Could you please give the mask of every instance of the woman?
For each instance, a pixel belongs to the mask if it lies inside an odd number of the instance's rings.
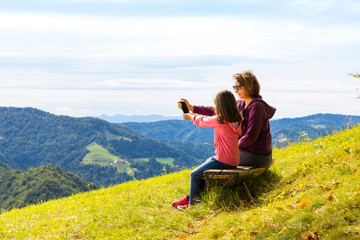
[[[268,105],[262,98],[260,94],[260,85],[254,74],[250,71],[243,71],[245,72],[233,74],[234,85],[233,88],[240,99],[241,100],[237,100],[237,107],[243,117],[241,133],[238,143],[240,151],[240,161],[239,165],[244,166],[254,166],[258,168],[268,168],[272,162],[272,137],[270,131],[269,119],[271,119],[275,113],[276,109]],[[186,99],[182,99],[186,104],[190,111],[200,114],[210,116],[214,115],[213,107],[197,106],[191,105]]]

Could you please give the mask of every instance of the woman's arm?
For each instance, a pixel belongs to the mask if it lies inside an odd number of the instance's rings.
[[[186,104],[188,108],[191,112],[199,114],[208,116],[212,116],[216,114],[215,113],[213,109],[213,107],[202,106],[198,106],[192,105],[189,103],[187,99],[181,98],[179,99],[183,101],[186,103]],[[178,106],[181,110],[181,105],[179,101],[178,104]]]
[[[199,114],[209,116],[213,116],[215,115],[214,108],[209,106],[195,106],[194,104],[194,111],[192,112]]]

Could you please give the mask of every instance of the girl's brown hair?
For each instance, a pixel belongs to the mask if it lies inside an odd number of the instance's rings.
[[[245,72],[233,74],[233,77],[241,86],[246,88],[247,94],[248,92],[249,97],[255,97],[259,96],[260,92],[260,85],[256,77],[252,72],[253,71],[243,71]]]
[[[216,96],[214,100],[215,106],[215,111],[218,116],[218,119],[219,123],[224,123],[224,120],[231,123],[232,122],[237,122],[242,120],[242,118],[239,111],[237,107],[236,101],[234,96],[233,93],[228,90],[221,90]]]

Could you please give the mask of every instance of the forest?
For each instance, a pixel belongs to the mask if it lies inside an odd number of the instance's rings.
[[[60,167],[50,164],[36,168],[29,168],[28,170],[24,171],[12,169],[8,166],[6,164],[0,163],[0,209],[8,210],[12,208],[19,208],[24,207],[30,204],[34,204],[49,200],[70,196],[77,193],[91,190],[98,189],[97,185],[85,181],[78,176],[70,172],[62,170]]]
[[[197,165],[213,153],[213,146],[209,144],[166,141],[145,137],[126,127],[118,124],[114,124],[95,118],[88,117],[82,118],[77,118],[66,116],[59,116],[33,108],[0,107],[0,161],[15,169],[25,170],[31,167],[37,167],[49,164],[53,164],[76,174],[88,182],[92,182],[100,186],[108,186],[132,180],[136,176],[140,178],[150,177],[162,174],[159,169],[167,168],[167,172],[171,172]],[[95,142],[107,150],[112,154],[120,157],[130,162],[130,166],[136,170],[135,175],[130,175],[126,172],[119,172],[113,165],[103,166],[95,164],[83,164],[82,162],[88,151],[86,147]],[[157,158],[174,158],[173,166],[155,162]],[[133,158],[155,158],[151,161],[140,163],[132,161]]]

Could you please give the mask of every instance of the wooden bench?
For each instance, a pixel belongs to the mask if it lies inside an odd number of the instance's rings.
[[[235,169],[213,169],[204,171],[205,183],[207,188],[214,186],[230,186],[228,187],[236,186],[240,185],[245,179],[252,179],[257,177],[264,173],[267,168],[257,168],[249,166],[239,166]]]

